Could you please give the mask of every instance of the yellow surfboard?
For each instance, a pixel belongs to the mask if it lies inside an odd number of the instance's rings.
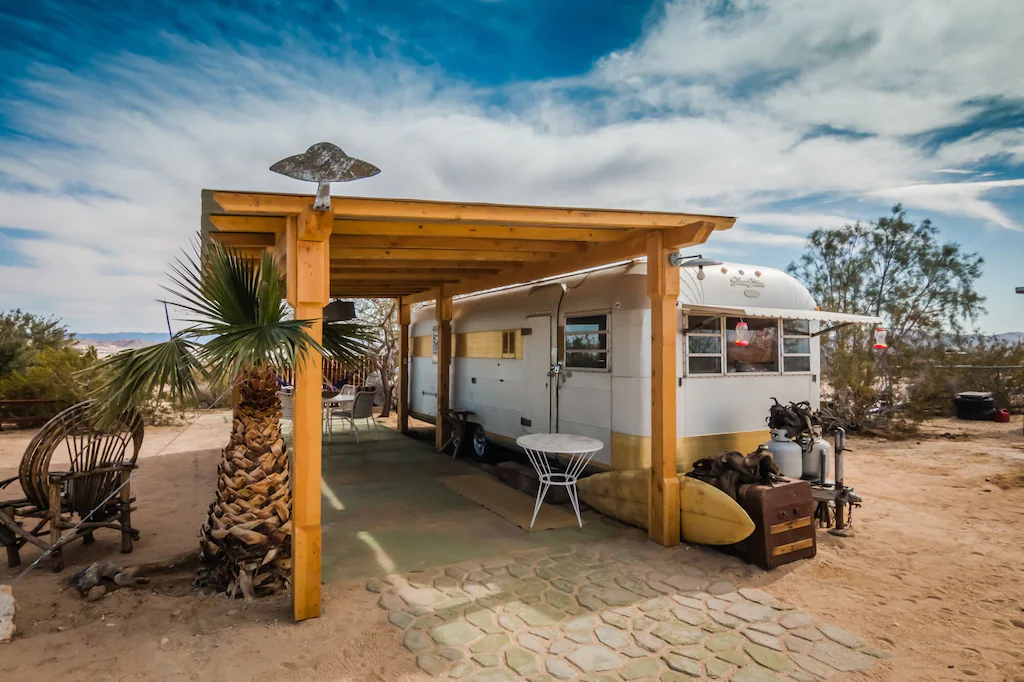
[[[754,523],[744,509],[726,493],[711,485],[696,479],[680,475],[680,502],[682,539],[689,543],[718,545],[731,544],[747,538],[754,530]]]
[[[706,483],[679,474],[680,489],[681,533],[683,541],[699,544],[730,544],[745,539],[754,531],[754,525],[748,514],[729,495]],[[606,472],[583,478],[577,484],[580,499],[600,512],[624,522],[646,529],[648,525],[648,501],[651,472],[644,470]]]

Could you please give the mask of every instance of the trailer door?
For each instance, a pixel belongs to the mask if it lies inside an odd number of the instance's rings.
[[[523,337],[524,343],[523,349],[527,375],[524,379],[524,402],[520,421],[523,434],[530,433],[548,433],[552,431],[551,417],[552,395],[552,379],[549,375],[555,360],[555,351],[553,345],[551,315],[536,315],[527,317],[528,333]]]

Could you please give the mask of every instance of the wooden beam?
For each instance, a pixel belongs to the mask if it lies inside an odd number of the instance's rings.
[[[321,516],[322,404],[321,390],[322,372],[322,356],[310,350],[297,362],[294,397],[292,488],[293,494],[292,532],[292,557],[293,611],[296,622],[321,615],[321,567],[322,545]],[[299,216],[292,218],[288,229],[289,301],[294,308],[296,318],[314,320],[308,332],[316,342],[322,341],[322,308],[328,302],[329,264],[327,239],[332,221],[326,221],[326,235],[324,217],[312,211],[305,211]]]
[[[595,245],[578,254],[561,254],[543,261],[509,269],[493,276],[468,278],[446,288],[454,296],[511,285],[626,260],[643,255],[646,251],[646,243],[642,232],[623,241]],[[409,302],[416,303],[434,299],[430,291],[410,297]]]
[[[546,260],[551,257],[551,253],[524,251],[486,251],[450,249],[398,249],[331,247],[331,259],[366,260],[425,261],[492,261],[517,262]]]
[[[340,217],[397,221],[454,222],[488,223],[523,226],[550,226],[587,227],[595,229],[652,228],[674,227],[706,219],[716,223],[727,221],[727,217],[650,211],[530,206],[355,197],[332,197],[332,211]],[[212,199],[221,210],[210,213],[246,213],[270,215],[297,214],[312,205],[314,197],[310,195],[292,195],[212,191]]]
[[[427,281],[436,280],[440,283],[450,279],[456,281],[464,277],[468,274],[492,274],[499,270],[480,270],[476,269],[469,271],[458,269],[434,269],[404,270],[397,276],[393,267],[381,270],[350,269],[338,270],[332,269],[331,276],[332,282],[345,281],[392,281],[398,279],[402,281]]]
[[[443,249],[505,251],[519,250],[530,251],[572,253],[581,251],[586,244],[571,241],[539,240],[510,240],[481,237],[455,237],[441,238],[430,236],[351,235],[345,236],[333,235],[331,239],[331,247],[340,249],[344,247],[398,249]]]
[[[505,262],[471,261],[449,260],[445,261],[423,260],[401,262],[401,268],[406,271],[414,269],[444,269],[479,270],[484,274],[495,271],[499,268],[509,267],[509,263]],[[339,271],[343,269],[385,270],[394,273],[394,264],[386,264],[378,262],[358,259],[338,258],[331,258],[332,271]]]
[[[615,241],[624,238],[628,230],[607,228],[602,229],[543,226],[516,226],[496,224],[453,222],[416,222],[348,219],[336,217],[333,231],[335,235],[408,237],[509,239],[526,240],[589,242]]]
[[[411,367],[410,341],[411,307],[400,299],[398,303],[399,317],[399,381],[397,402],[398,426],[400,433],[407,433],[409,429],[409,374]]]
[[[714,223],[710,221],[698,221],[691,224],[662,230],[662,238],[664,247],[670,249],[678,249],[706,242],[709,237],[714,230]]]
[[[261,232],[262,233],[254,232],[250,233],[242,232],[209,232],[211,239],[227,247],[250,247],[255,248],[274,247],[277,242],[275,233]]]
[[[225,232],[271,233],[275,234],[283,232],[285,228],[285,217],[279,216],[249,216],[227,215],[210,215],[209,219],[212,225]]]
[[[675,249],[665,247],[663,234],[653,231],[647,235],[647,287],[651,305],[651,481],[649,500],[649,539],[664,546],[673,546],[680,543],[679,482],[676,473],[676,433],[677,429],[676,392],[676,314],[679,291],[679,270],[668,263],[669,254]]]
[[[436,402],[435,429],[435,447],[439,450],[447,440],[450,434],[449,426],[445,417],[449,408],[450,384],[451,342],[452,298],[448,293],[446,287],[441,287],[439,291],[436,318],[438,329],[437,393]]]

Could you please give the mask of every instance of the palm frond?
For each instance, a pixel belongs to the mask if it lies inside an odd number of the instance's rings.
[[[96,400],[95,408],[101,419],[114,419],[130,407],[138,406],[155,395],[159,398],[166,396],[172,403],[180,405],[195,398],[198,386],[197,379],[206,374],[196,353],[198,346],[180,333],[165,342],[144,348],[125,350],[108,357],[89,370],[98,374],[98,386],[93,394]]]
[[[326,354],[321,345],[315,342],[306,329],[310,324],[306,320],[281,320],[273,323],[263,324],[213,326],[208,329],[212,336],[199,351],[199,355],[214,380],[229,380],[251,367],[264,364],[270,364],[279,369],[296,367],[298,359],[305,357],[307,353]]]
[[[285,310],[281,298],[283,276],[270,254],[266,254],[258,261],[211,240],[193,246],[193,254],[177,259],[171,266],[170,278],[174,287],[164,287],[178,299],[174,304],[193,315],[188,319],[200,330],[208,326],[266,324],[282,320]]]
[[[373,329],[365,325],[348,322],[324,323],[322,338],[322,346],[329,358],[343,362],[356,360],[367,355],[372,352],[371,343],[374,339]]]

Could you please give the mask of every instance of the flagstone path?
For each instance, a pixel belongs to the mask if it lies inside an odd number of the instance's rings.
[[[697,678],[738,682],[809,681],[830,678],[840,673],[867,669],[886,652],[870,646],[854,633],[817,620],[762,591],[717,579],[702,567],[682,561],[684,552],[644,552],[623,542],[610,541],[558,549],[545,549],[368,581],[367,589],[380,593],[379,605],[388,611],[390,622],[404,631],[404,646],[416,655],[418,667],[433,676],[474,682],[580,680],[599,682],[646,680],[680,682]]]

